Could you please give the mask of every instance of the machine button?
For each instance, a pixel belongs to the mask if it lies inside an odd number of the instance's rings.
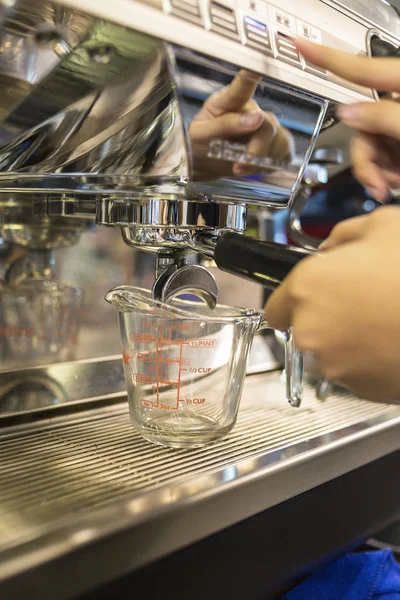
[[[299,37],[303,37],[315,43],[320,44],[322,43],[322,35],[320,30],[313,26],[308,23],[304,22],[300,20],[297,20],[297,33]],[[322,78],[327,79],[327,74],[326,70],[322,69],[311,64],[304,60],[305,64],[305,71]]]
[[[289,37],[283,33],[277,32],[275,35],[275,39],[276,47],[278,54],[278,58],[286,61],[291,63],[291,64],[295,63],[301,67],[301,60],[300,55],[297,49]]]
[[[271,38],[267,24],[257,19],[248,16],[244,16],[244,28],[246,39],[245,44],[265,52],[272,54]]]
[[[171,8],[171,13],[177,16],[196,23],[202,23],[202,17],[200,7],[199,0],[170,0]]]
[[[238,32],[236,12],[233,8],[222,3],[212,0],[210,4],[210,10],[211,28],[212,30],[232,38],[237,39],[239,36]]]
[[[305,66],[304,70],[309,73],[315,75],[324,79],[327,79],[327,72],[323,69],[321,69],[305,61]]]

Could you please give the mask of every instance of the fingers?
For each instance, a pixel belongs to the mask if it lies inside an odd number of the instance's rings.
[[[352,243],[363,239],[372,235],[380,234],[384,225],[387,233],[389,222],[397,231],[400,212],[398,206],[386,206],[373,210],[371,213],[346,220],[336,225],[327,239],[319,246],[319,250],[326,251],[347,243]]]
[[[247,148],[248,154],[252,156],[270,156],[270,148],[277,133],[277,129],[279,128],[279,124],[273,115],[268,114],[264,114],[264,120],[261,127],[253,134]],[[242,175],[250,174],[260,169],[244,163],[236,163],[234,166],[233,171],[235,175]]]
[[[356,178],[369,192],[377,201],[384,202],[389,197],[389,186],[391,183],[384,171],[376,164],[378,158],[376,145],[377,141],[375,137],[369,134],[358,133],[353,139],[350,148],[351,156],[353,167],[352,166],[353,173]]]
[[[324,251],[349,242],[352,242],[363,237],[365,230],[366,222],[370,215],[364,215],[362,216],[348,219],[337,225],[334,228],[327,239],[319,246],[319,249]]]
[[[270,150],[271,156],[277,160],[281,161],[285,163],[290,163],[293,158],[295,153],[294,140],[291,134],[285,127],[279,126],[277,132],[277,134]]]
[[[206,121],[193,121],[190,128],[190,133],[191,139],[194,144],[205,144],[214,139],[227,139],[245,135],[253,132],[260,128],[264,121],[264,114],[260,111],[253,111],[245,113],[228,113],[213,119]]]
[[[387,180],[388,184],[392,191],[393,190],[398,190],[400,187],[400,174],[398,173],[394,173],[390,171],[384,170],[384,173]]]
[[[316,255],[302,260],[289,274],[269,298],[264,309],[264,314],[266,322],[275,329],[283,331],[295,325],[294,320],[297,317],[302,306],[306,306],[310,297],[309,290],[313,288],[322,275],[326,276],[325,269],[325,261],[327,257]],[[306,331],[303,331],[301,327],[297,327],[297,336],[300,333],[302,340],[302,345],[301,349],[305,351],[312,347],[312,342]]]
[[[227,112],[232,112],[239,111],[253,96],[261,78],[247,71],[243,70],[233,79],[230,85],[225,87],[218,93],[209,97],[205,103],[203,109],[209,113],[212,117],[217,117]]]
[[[295,42],[296,46],[300,52],[306,59],[314,64],[358,85],[375,89],[381,91],[393,92],[400,90],[400,64],[398,58],[373,58],[357,56],[315,44],[303,38],[296,38]]]
[[[359,103],[347,105],[343,105],[338,108],[338,115],[342,122],[360,131],[367,133],[385,135],[396,139],[400,139],[400,105],[396,102],[387,100],[377,103]]]
[[[391,101],[383,101],[378,103],[360,103],[349,105],[343,105],[338,108],[338,115],[342,122],[361,132],[354,139],[351,150],[354,175],[378,202],[385,202],[389,197],[389,189],[397,184],[398,178],[397,172],[393,172],[382,162],[385,158],[394,156],[394,152],[381,152],[378,136],[386,136],[394,140],[400,140],[400,107],[398,103]],[[376,89],[380,91],[397,91],[400,86],[400,63],[396,58],[390,59],[378,58],[374,59],[352,55],[314,44],[302,38],[297,38],[295,42],[298,49],[307,60],[359,85]]]
[[[276,161],[290,162],[293,152],[293,139],[289,132],[281,126],[275,116],[270,113],[264,113],[264,121],[262,125],[252,136],[248,146],[248,152],[250,155],[270,158]],[[235,175],[245,175],[261,169],[250,167],[246,164],[236,163],[233,170]]]
[[[290,275],[274,292],[269,298],[264,309],[264,317],[269,326],[281,331],[288,329],[292,323],[292,318],[293,303],[289,293],[290,287]]]
[[[206,144],[213,139],[229,139],[235,142],[242,137],[251,134],[247,150],[250,155],[269,157],[279,161],[290,161],[294,152],[293,139],[289,132],[283,129],[273,114],[262,112],[252,98],[260,78],[252,73],[245,71],[241,71],[228,87],[208,99],[190,126],[190,134],[193,144]],[[254,166],[238,163],[233,166],[233,172],[237,175],[243,175],[253,172]]]

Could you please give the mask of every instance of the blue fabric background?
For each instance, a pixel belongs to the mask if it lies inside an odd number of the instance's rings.
[[[282,600],[371,600],[375,599],[386,600],[400,600],[400,566],[389,549],[380,551],[348,555],[335,562],[285,595]]]

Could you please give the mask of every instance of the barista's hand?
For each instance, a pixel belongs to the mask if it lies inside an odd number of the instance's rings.
[[[228,140],[235,143],[247,144],[247,153],[257,156],[266,156],[282,162],[290,162],[293,154],[293,140],[289,132],[281,126],[273,114],[262,111],[256,102],[252,99],[260,78],[247,71],[241,71],[233,80],[231,84],[218,93],[209,97],[191,124],[189,132],[195,156],[195,169],[210,178],[228,175],[243,175],[253,171],[251,167],[238,163],[232,164],[207,158],[209,143],[214,140]]]
[[[312,353],[315,357],[321,372],[327,379],[343,383],[360,396],[382,401],[400,400],[400,320],[399,316],[400,282],[400,248],[399,241],[400,219],[400,207],[383,207],[366,216],[350,220],[336,227],[333,233],[331,247],[324,254],[306,259],[296,267],[272,296],[266,306],[265,313],[266,319],[272,326],[282,330],[291,325],[294,329],[296,343],[301,350]]]
[[[339,106],[338,115],[342,122],[356,129],[357,133],[352,142],[351,151],[354,174],[361,184],[367,188],[376,200],[383,201],[388,199],[390,189],[400,188],[400,104],[392,100],[384,100],[378,103],[370,102]],[[383,92],[400,92],[400,58],[370,58],[351,55],[314,44],[300,38],[295,40],[297,47],[307,60],[334,73],[343,78],[356,84]]]

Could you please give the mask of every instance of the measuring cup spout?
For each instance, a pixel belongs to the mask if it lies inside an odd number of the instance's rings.
[[[118,311],[129,312],[136,310],[148,310],[157,306],[158,303],[150,298],[142,295],[138,289],[131,286],[119,286],[111,290],[106,294],[105,299],[108,303],[114,306]]]
[[[166,303],[159,300],[153,299],[148,290],[143,289],[130,286],[119,286],[109,291],[105,296],[105,300],[116,308],[119,313],[134,313],[164,318],[186,318],[199,320],[204,316],[201,312],[197,314],[187,308],[188,304],[183,301],[179,302],[171,301],[170,303]]]

